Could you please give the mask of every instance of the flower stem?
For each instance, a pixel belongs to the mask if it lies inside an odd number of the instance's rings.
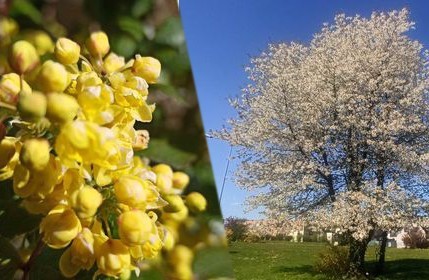
[[[24,273],[23,272],[22,280],[28,280],[30,279],[30,275],[29,273],[33,264],[34,264],[35,260],[41,253],[45,244],[42,239],[43,238],[40,238],[30,257],[26,263],[25,262],[21,268],[22,269]]]

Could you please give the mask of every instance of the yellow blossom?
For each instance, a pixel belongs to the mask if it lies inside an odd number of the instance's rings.
[[[54,46],[53,42],[51,38],[46,32],[38,30],[30,30],[32,31],[27,31],[24,35],[24,39],[31,43],[36,49],[37,53],[41,56],[53,51]]]
[[[159,194],[151,183],[147,180],[143,180],[136,176],[130,175],[126,175],[121,177],[115,182],[114,187],[116,197],[120,203],[122,203],[134,208],[144,209],[147,207],[152,208],[156,208],[158,203],[160,200]]]
[[[61,93],[51,93],[47,95],[47,116],[51,121],[61,123],[65,123],[71,121],[75,118],[77,114],[79,109],[79,105],[74,97],[67,94]]]
[[[178,171],[173,173],[173,188],[180,190],[182,190],[187,187],[190,181],[189,175],[186,174],[186,173]]]
[[[119,56],[116,54],[112,52],[104,59],[104,65],[103,63],[104,69],[108,74],[110,74],[118,70],[124,66],[125,65],[125,61],[124,57]]]
[[[161,72],[161,66],[160,61],[152,57],[141,57],[140,55],[136,55],[132,69],[133,73],[140,77],[141,77],[146,80],[147,83],[151,84],[156,82]]]
[[[207,206],[207,202],[204,196],[201,194],[197,192],[192,192],[186,196],[186,204],[191,211],[196,213],[201,212],[205,210]]]
[[[97,124],[85,121],[75,120],[64,125],[57,137],[55,144],[55,150],[63,163],[71,167],[74,167],[76,162],[80,163],[95,164],[109,168],[113,168],[117,163],[120,158],[118,158],[118,148],[111,130],[105,127],[98,126]]]
[[[19,74],[23,74],[28,72],[36,68],[39,63],[39,56],[36,50],[33,45],[26,41],[21,40],[14,43],[9,51],[8,61],[11,68]]]
[[[185,205],[182,198],[178,195],[170,194],[171,195],[166,195],[162,198],[169,204],[164,207],[164,211],[172,213],[181,211],[185,206]]]
[[[31,195],[38,196],[41,200],[51,193],[52,193],[60,178],[62,169],[58,159],[54,155],[50,155],[50,158],[48,163],[43,170],[38,171],[34,170],[30,170],[25,167],[21,164],[19,164],[15,167],[15,171],[13,175],[13,182],[14,192],[21,197],[25,198]]]
[[[107,35],[103,32],[101,31],[97,31],[99,32],[93,32],[87,40],[86,42],[86,46],[90,54],[95,57],[102,57],[108,53],[110,49],[110,47]]]
[[[131,267],[131,258],[128,247],[123,244],[120,240],[114,239],[109,239],[102,244],[101,244],[98,250],[96,250],[96,258],[98,270],[101,273],[108,276],[116,277]]]
[[[41,214],[45,215],[56,206],[59,204],[63,204],[67,202],[67,195],[65,190],[62,184],[57,184],[51,192],[44,196],[41,196],[36,193],[24,198],[22,202],[22,206],[30,213],[35,214]]]
[[[59,63],[55,62],[51,60],[47,60],[49,61],[44,62],[38,74],[37,79],[38,84],[42,91],[47,92],[63,92],[68,85],[69,81],[68,73],[63,65]]]
[[[0,101],[3,102],[13,105],[15,105],[18,101],[18,95],[21,90],[21,84],[19,75],[15,73],[9,73],[1,76],[0,85]],[[31,93],[31,89],[27,82],[23,80],[22,85],[22,89],[24,92]]]
[[[80,46],[75,42],[69,39],[65,38],[59,38],[56,42],[54,51],[56,59],[61,63],[66,65],[70,64],[74,64],[78,62],[80,54]]]
[[[65,247],[70,244],[71,241],[76,238],[79,233],[82,229],[80,221],[76,215],[73,210],[64,205],[59,205],[51,210],[45,218],[43,218],[40,224],[40,232],[43,233],[43,241],[49,246],[56,249]]]
[[[21,151],[20,156],[20,160],[22,164],[26,167],[31,170],[41,171],[46,167],[49,161],[50,157],[50,149],[49,142],[45,139],[39,138],[32,138],[34,139],[29,139],[24,142]]]
[[[19,160],[19,154],[21,147],[21,145],[17,138],[10,137],[6,137],[0,141],[0,155],[2,155],[0,158],[0,181],[10,178],[13,175],[15,167]]]
[[[41,118],[45,116],[47,107],[47,103],[46,96],[39,92],[35,91],[31,93],[24,92],[20,92],[18,102],[17,108],[21,118],[25,120],[33,121]]]
[[[88,228],[84,228],[77,236],[73,241],[70,247],[66,249],[60,259],[59,265],[61,273],[65,276],[70,278],[73,277],[82,269],[88,270],[91,269],[95,262],[94,238],[93,234]]]
[[[149,240],[149,239],[154,232],[156,233],[156,228],[154,223],[148,215],[144,211],[138,210],[131,210],[133,211],[128,211],[121,214],[118,219],[118,224],[119,236],[121,240],[125,245],[132,246],[142,245],[144,243]]]
[[[85,186],[75,191],[70,194],[70,199],[72,208],[74,209],[78,217],[82,219],[92,218],[96,213],[98,208],[101,204],[103,200],[102,195],[95,189],[89,186]]]
[[[0,19],[0,46],[3,45],[10,43],[11,37],[12,37],[17,33],[19,28],[17,24],[12,18],[2,17]]]

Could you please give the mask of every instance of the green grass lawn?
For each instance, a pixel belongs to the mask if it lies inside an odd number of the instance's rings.
[[[230,245],[230,252],[232,259],[235,276],[238,280],[245,279],[262,279],[313,280],[326,280],[327,278],[315,272],[312,267],[320,252],[327,246],[321,243],[298,243],[279,241],[268,241],[270,242],[253,243],[235,242]],[[386,262],[386,272],[384,276],[376,279],[383,280],[418,280],[429,279],[429,250],[418,250],[388,248]],[[367,252],[366,261],[367,259],[369,269],[374,266],[375,254],[375,247],[370,247]]]

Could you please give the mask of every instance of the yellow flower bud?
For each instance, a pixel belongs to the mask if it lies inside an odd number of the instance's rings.
[[[0,141],[0,170],[7,166],[9,162],[13,157],[15,155],[16,149],[16,145],[15,141],[12,140],[14,139],[6,138],[1,140]]]
[[[190,181],[190,179],[188,175],[186,173],[182,172],[174,172],[173,175],[173,188],[181,190],[185,189],[188,185]]]
[[[69,64],[74,64],[78,62],[80,55],[80,46],[75,42],[69,39],[65,38],[59,38],[56,42],[54,51],[56,59],[61,63],[66,65]]]
[[[96,213],[98,208],[101,204],[103,200],[102,195],[95,189],[89,186],[85,186],[71,194],[71,205],[76,212],[79,218],[84,219],[93,217]]]
[[[28,183],[30,179],[30,174],[29,170],[19,163],[15,168],[13,175],[13,187],[15,194],[16,194],[21,197],[26,197],[32,194],[35,190],[35,184],[28,184]]]
[[[49,61],[44,62],[38,74],[37,79],[38,84],[42,91],[47,92],[63,92],[68,85],[69,81],[68,73],[63,65],[59,63],[55,62],[51,60],[47,60]]]
[[[75,98],[67,94],[61,93],[51,93],[47,95],[47,116],[50,120],[54,122],[65,123],[73,120],[76,116],[79,109],[79,105]]]
[[[48,163],[42,171],[29,170],[21,164],[19,164],[15,167],[15,171],[13,175],[13,183],[14,191],[17,195],[21,197],[26,198],[31,195],[32,199],[36,199],[38,200],[43,199],[50,195],[54,190],[55,187],[59,180],[61,173],[61,166],[58,158],[51,154],[50,159]]]
[[[168,205],[163,208],[166,212],[168,212],[172,213],[181,211],[185,206],[185,205],[182,198],[178,195],[167,195],[163,197],[164,199],[168,204]]]
[[[0,18],[0,40],[2,41],[0,44],[1,46],[2,44],[3,43],[8,43],[11,36],[12,38],[17,32],[18,34],[18,25],[13,19],[5,17],[1,17],[3,18]],[[4,41],[8,41],[6,42],[2,42]]]
[[[0,101],[10,104],[15,105],[18,101],[18,95],[21,90],[21,84],[19,75],[15,73],[7,73],[9,74],[5,74],[1,77],[0,84]],[[31,89],[27,82],[23,80],[22,87],[23,85],[23,91],[27,93],[31,93]]]
[[[132,70],[134,74],[146,80],[147,83],[151,84],[156,83],[159,76],[161,72],[161,66],[160,61],[152,57],[141,57],[140,55],[136,55],[135,60],[132,67]]]
[[[87,40],[86,42],[86,46],[90,54],[95,57],[102,57],[108,53],[110,49],[110,47],[108,37],[105,32],[99,31],[97,32],[93,32]]]
[[[47,104],[46,95],[36,91],[31,93],[21,92],[19,96],[17,108],[21,118],[24,120],[28,120],[32,121],[41,118],[45,116],[47,108]]]
[[[172,177],[169,176],[165,174],[157,174],[156,181],[156,185],[160,192],[164,194],[169,193],[171,192],[172,186]]]
[[[70,248],[67,248],[61,256],[59,262],[59,268],[62,275],[68,278],[72,278],[72,277],[76,276],[81,269],[80,265],[73,262],[72,259],[73,258],[72,253]]]
[[[173,171],[171,167],[166,164],[159,164],[152,167],[152,171],[156,173],[157,174],[163,174],[169,177],[173,177]]]
[[[104,59],[104,68],[108,74],[110,74],[118,70],[125,65],[125,58],[118,55],[112,52]]]
[[[155,230],[155,224],[148,215],[144,212],[140,210],[133,210],[122,213],[118,219],[118,226],[119,236],[123,243],[129,246],[134,246],[141,245],[145,242],[148,241],[151,236],[151,233]]]
[[[183,245],[177,245],[170,251],[167,257],[167,260],[169,264],[177,265],[182,264],[191,264],[193,260],[194,255],[191,249]]]
[[[23,74],[28,72],[34,69],[38,65],[40,60],[36,50],[33,45],[26,41],[21,40],[14,43],[11,47],[9,51],[8,60],[9,64],[13,70],[19,74]]]
[[[163,222],[168,221],[174,221],[178,223],[182,222],[188,217],[189,211],[187,207],[185,207],[178,212],[172,213],[164,212],[161,217],[163,221]]]
[[[29,42],[35,47],[37,52],[40,56],[44,55],[49,52],[52,52],[54,47],[53,42],[50,36],[45,32],[38,30],[31,30],[33,31],[29,31],[24,34],[24,38]]]
[[[59,265],[61,273],[66,277],[73,277],[82,269],[90,270],[93,265],[95,261],[94,238],[93,234],[88,228],[84,228],[73,241],[71,245],[63,254],[60,259]]]
[[[27,139],[23,144],[20,155],[20,160],[22,164],[26,167],[31,170],[41,171],[48,165],[50,158],[50,149],[49,142],[45,139]]]
[[[179,265],[175,265],[172,270],[169,274],[171,279],[180,280],[191,280],[193,277],[193,273],[191,265],[185,264],[177,264]]]
[[[191,211],[196,213],[201,212],[205,210],[207,206],[207,202],[204,196],[201,194],[197,192],[192,192],[186,196],[186,204]]]
[[[114,187],[116,197],[119,202],[127,205],[134,208],[144,208],[150,203],[152,203],[157,200],[159,195],[149,181],[140,179],[139,177],[130,175],[126,175],[121,177],[115,182]]]
[[[109,276],[116,277],[123,273],[125,270],[130,269],[131,265],[131,258],[128,247],[125,246],[120,240],[114,239],[109,239],[102,244],[96,252],[97,259],[96,259],[99,272],[102,274]]]
[[[82,229],[81,223],[76,215],[73,210],[64,205],[58,205],[48,213],[48,215],[44,218],[42,220],[40,224],[40,232],[43,233],[43,241],[49,245],[52,248],[56,249],[63,248],[70,244],[71,241],[76,238],[79,233]]]
[[[163,249],[167,251],[169,251],[173,249],[175,244],[175,240],[173,234],[170,230],[165,227],[163,227],[162,230],[162,235]]]

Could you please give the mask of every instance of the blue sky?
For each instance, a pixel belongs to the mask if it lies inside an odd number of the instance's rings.
[[[369,16],[372,11],[386,11],[407,7],[411,13],[411,19],[416,22],[416,29],[409,33],[411,37],[420,41],[425,47],[429,49],[429,1],[422,0],[406,1],[394,0],[374,1],[333,0],[335,1],[319,0],[295,1],[289,0],[184,0],[180,2],[180,9],[202,114],[205,130],[218,129],[223,126],[228,118],[233,117],[235,113],[228,103],[226,98],[238,95],[241,88],[248,82],[243,67],[249,63],[249,56],[257,56],[270,42],[291,41],[307,43],[311,40],[313,34],[320,30],[323,22],[332,22],[336,13],[345,13],[349,15],[359,14],[363,16]],[[236,187],[230,178],[236,165],[236,161],[232,160],[226,180],[221,205],[224,217],[233,216],[251,218],[260,218],[257,211],[245,213],[243,203],[249,193]],[[210,154],[219,194],[223,179],[230,147],[225,143],[215,139],[208,139]]]

